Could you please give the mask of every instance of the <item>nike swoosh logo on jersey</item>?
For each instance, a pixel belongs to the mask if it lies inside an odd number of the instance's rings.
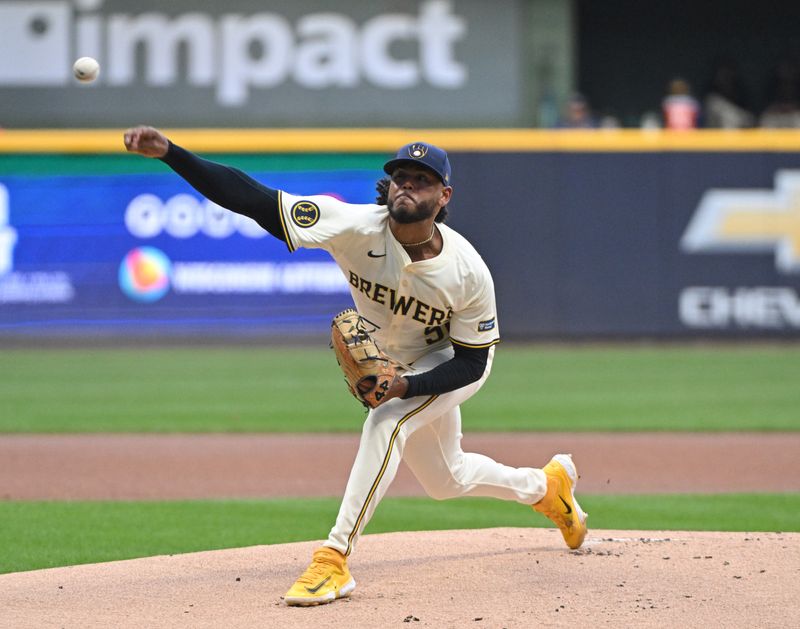
[[[566,515],[568,515],[572,513],[572,509],[568,503],[566,502],[562,496],[559,496],[560,501],[561,500],[565,507],[566,511]]]
[[[376,258],[385,257],[386,255],[386,253],[380,254],[376,254],[371,250],[369,250],[367,254],[369,256],[367,257]]]
[[[310,588],[306,586],[305,588],[309,593],[314,594],[318,592],[320,588],[321,588],[330,580],[331,576],[328,576],[322,581],[314,587]]]

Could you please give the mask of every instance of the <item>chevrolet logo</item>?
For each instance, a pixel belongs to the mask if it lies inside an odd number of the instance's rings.
[[[762,253],[774,251],[776,268],[781,273],[800,273],[800,170],[782,170],[775,174],[775,190],[709,190],[704,195],[680,242],[681,249],[689,253],[704,252]]]

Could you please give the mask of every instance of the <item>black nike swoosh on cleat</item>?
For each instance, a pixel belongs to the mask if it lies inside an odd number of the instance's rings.
[[[367,257],[376,258],[385,257],[386,255],[386,253],[382,254],[376,254],[371,250],[369,250],[367,254],[369,256]]]
[[[559,498],[562,502],[564,505],[566,509],[566,514],[568,515],[572,513],[572,509],[568,503],[566,502],[562,496],[559,496]]]
[[[331,577],[330,576],[326,577],[326,578],[313,588],[310,588],[306,586],[305,588],[309,593],[314,594],[323,586],[329,581]]]

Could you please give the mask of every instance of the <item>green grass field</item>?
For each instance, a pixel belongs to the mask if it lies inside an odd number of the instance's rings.
[[[338,510],[338,498],[252,501],[123,502],[0,502],[0,548],[0,573],[156,555],[320,539],[325,538]],[[580,501],[590,515],[590,527],[601,529],[764,531],[800,531],[800,494],[721,495],[587,496]],[[499,527],[548,527],[547,519],[518,504],[486,499],[467,499],[439,502],[423,498],[387,498],[381,503],[365,533]]]
[[[331,351],[324,349],[207,347],[203,348],[51,349],[3,349],[0,364],[0,432],[286,432],[359,431],[365,413],[348,394]],[[725,431],[729,430],[800,431],[800,346],[701,346],[537,347],[508,345],[499,346],[492,375],[482,390],[462,407],[466,431]]]
[[[159,432],[280,432],[359,431],[365,413],[348,394],[332,353],[324,348],[210,347],[0,350],[0,433]],[[464,429],[472,431],[800,431],[800,345],[544,347],[505,344],[498,349],[493,372],[485,388],[463,406]],[[305,500],[154,502],[32,502],[0,501],[0,573],[153,555],[324,538],[335,517],[339,499]],[[581,499],[593,528],[756,531],[800,531],[800,494],[724,495],[706,496],[587,496]],[[519,505],[487,500],[436,501],[409,498],[384,500],[365,532],[547,525],[547,521]]]

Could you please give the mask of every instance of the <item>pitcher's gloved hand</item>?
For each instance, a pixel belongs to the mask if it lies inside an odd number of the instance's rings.
[[[404,378],[398,375],[395,363],[379,348],[370,334],[365,321],[354,309],[347,309],[334,318],[331,325],[331,344],[338,362],[344,373],[350,392],[367,407],[373,408],[395,397],[401,397],[406,392],[408,385]]]

